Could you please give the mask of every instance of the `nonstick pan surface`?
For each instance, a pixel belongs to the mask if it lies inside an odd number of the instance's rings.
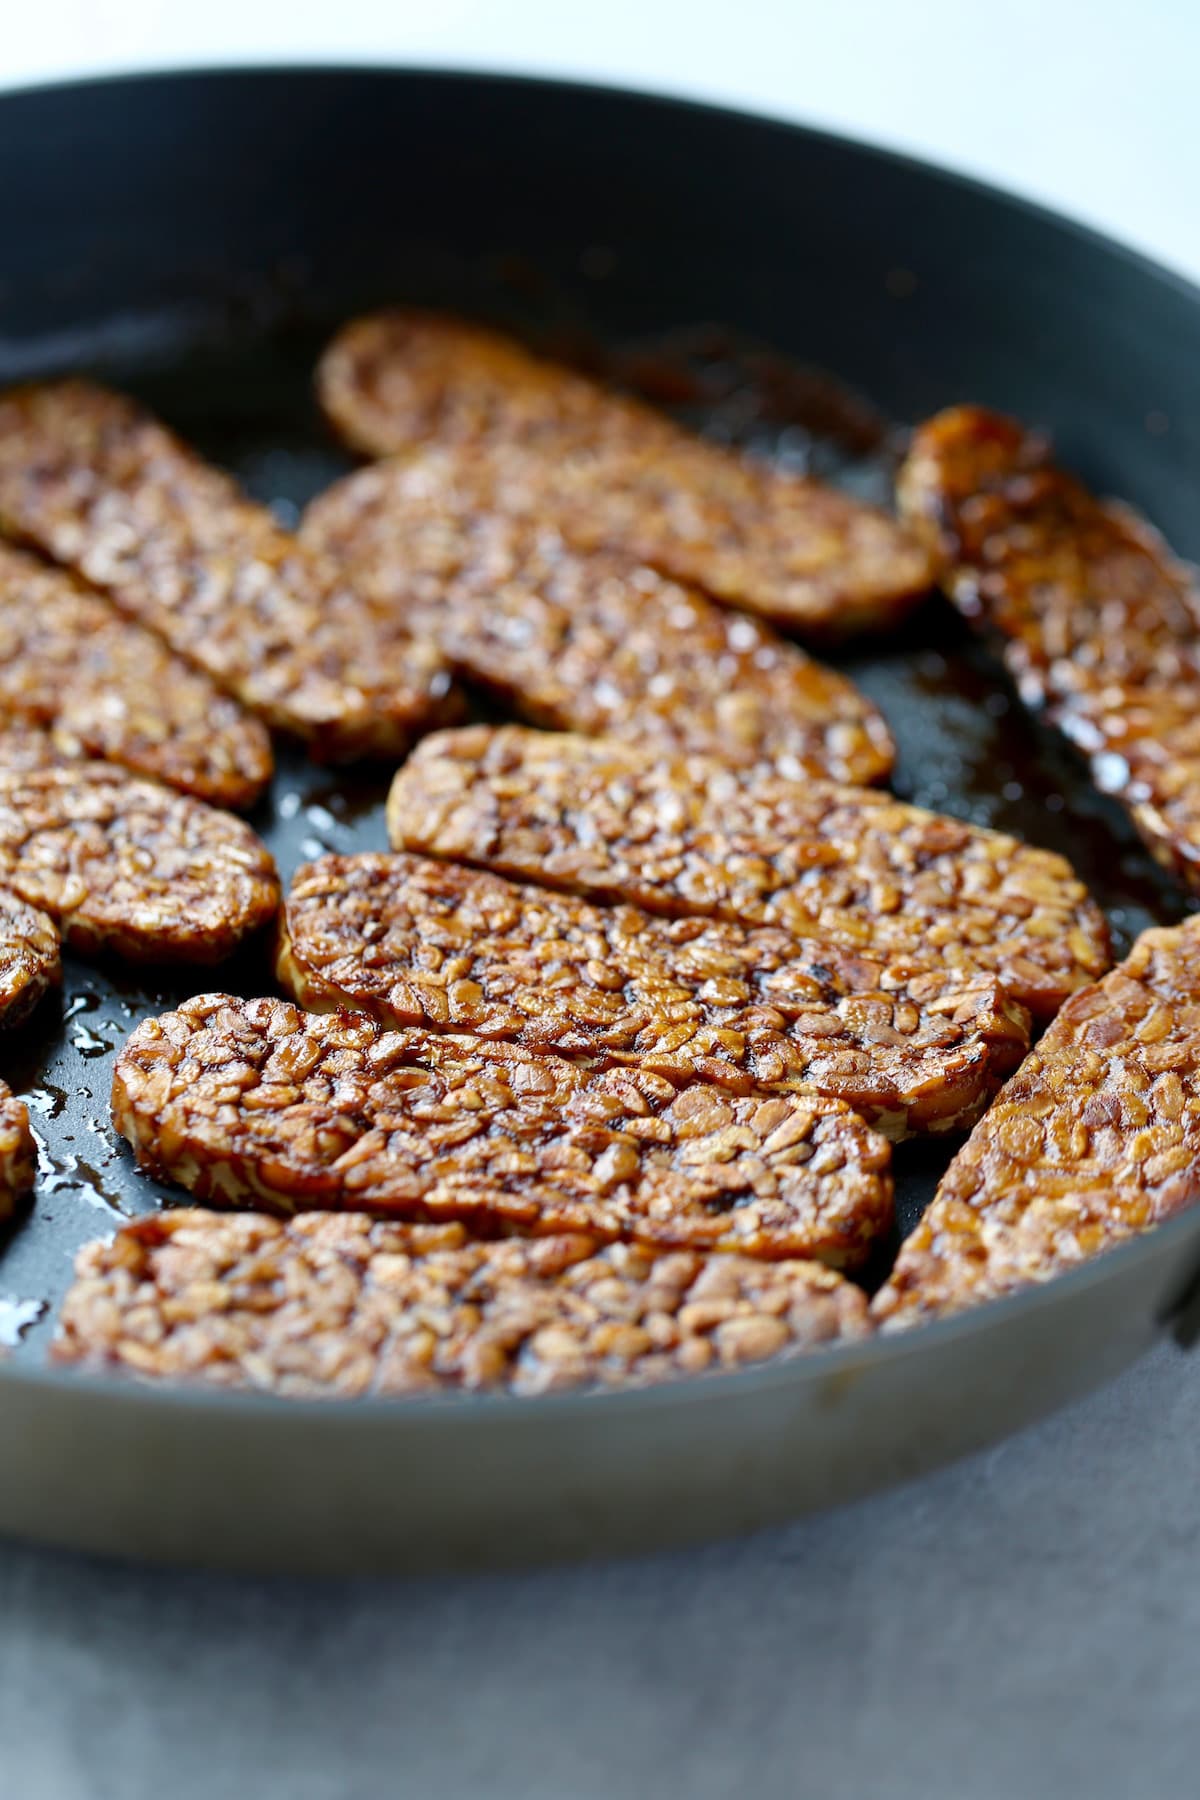
[[[318,419],[309,384],[320,345],[348,313],[396,299],[497,319],[550,350],[642,385],[708,430],[766,447],[874,496],[887,493],[899,425],[958,398],[998,404],[1054,429],[1063,455],[1097,485],[1140,503],[1184,554],[1200,554],[1200,294],[1094,235],[952,176],[831,138],[712,109],[561,84],[421,73],[302,70],[163,76],[18,93],[0,99],[0,160],[8,201],[0,257],[0,380],[84,368],[131,389],[287,518],[349,465]],[[53,1320],[77,1246],[171,1197],[136,1172],[107,1115],[112,1055],[135,1022],[205,985],[254,994],[272,986],[264,946],[211,975],[146,977],[67,962],[63,1001],[0,1045],[0,1073],[29,1098],[42,1149],[36,1204],[0,1246],[0,1529],[119,1552],[282,1568],[412,1567],[644,1546],[759,1524],[893,1480],[1000,1435],[1111,1374],[1150,1343],[1200,1265],[1200,1216],[1185,1219],[1044,1290],[926,1330],[742,1374],[622,1395],[309,1405],[96,1380],[46,1367]],[[838,660],[885,710],[901,751],[895,786],[904,796],[1065,852],[1109,913],[1118,943],[1189,908],[1067,750],[1024,713],[996,664],[939,601],[897,638],[851,646]],[[328,771],[284,752],[271,798],[254,818],[287,877],[321,851],[382,847],[387,770]],[[948,1156],[945,1147],[896,1153],[901,1228],[918,1217]]]

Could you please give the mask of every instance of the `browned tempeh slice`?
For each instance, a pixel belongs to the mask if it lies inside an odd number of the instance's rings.
[[[726,601],[819,637],[890,625],[929,587],[932,566],[924,548],[889,516],[837,490],[694,436],[667,419],[447,317],[392,312],[356,321],[334,340],[319,369],[318,388],[331,420],[356,447],[381,456],[439,443],[460,463],[488,468],[488,479],[502,484],[505,510],[529,512],[584,547],[616,546]]]
[[[48,738],[44,766],[31,766],[36,733],[21,734],[32,752],[20,767],[5,762],[5,734],[0,734],[0,887],[50,915],[68,942],[83,952],[111,952],[131,960],[213,963],[229,955],[246,936],[273,917],[280,894],[272,858],[254,832],[240,819],[105,762],[55,761]]]
[[[49,991],[61,983],[60,933],[53,920],[46,912],[28,904],[11,891],[0,888],[0,1026],[13,1027],[23,1022]]]
[[[639,439],[672,430],[668,420],[649,407],[531,352],[502,332],[444,314],[399,308],[365,316],[344,326],[323,353],[316,377],[321,406],[348,444],[366,456],[384,456],[432,440],[473,443],[497,437],[511,447],[574,430],[586,442],[612,437]]]
[[[433,640],[462,676],[501,699],[530,723],[720,754],[730,761],[771,763],[782,772],[868,783],[886,778],[895,755],[883,717],[848,679],[814,661],[762,623],[718,607],[696,588],[676,583],[619,551],[574,552],[558,533],[537,518],[500,512],[494,483],[473,480],[452,459],[437,455],[371,465],[338,483],[311,506],[300,539],[338,563],[358,591],[409,620],[415,633]]]
[[[697,756],[653,759],[615,741],[503,728],[473,727],[428,738],[394,780],[387,811],[393,846],[475,864],[605,900],[629,901],[655,912],[765,923],[883,958],[935,958],[955,974],[990,975],[1038,1016],[1050,1016],[1065,996],[1109,966],[1106,922],[1064,859],[1011,838],[913,807],[872,790],[776,779]]]
[[[862,1292],[820,1264],[608,1244],[578,1233],[530,1240],[471,1241],[460,1224],[428,1225],[376,1221],[362,1214],[311,1214],[293,1221],[183,1209],[137,1220],[109,1240],[82,1249],[53,1351],[58,1361],[115,1367],[142,1378],[193,1379],[305,1398],[497,1388],[524,1396],[574,1387],[640,1384],[789,1356],[830,1342],[863,1338],[871,1331]]]
[[[893,1216],[888,1145],[847,1107],[819,1095],[729,1097],[705,1082],[682,1087],[640,1067],[597,1072],[509,1045],[416,1030],[388,1030],[363,1013],[307,1014],[286,1001],[206,995],[139,1025],[117,1058],[113,1087],[113,1117],[145,1168],[186,1187],[202,1200],[283,1210],[366,1210],[414,1220],[462,1219],[485,1233],[512,1229],[539,1234],[572,1230],[687,1249],[719,1248],[772,1257],[814,1256],[836,1267],[858,1265]]]
[[[272,773],[271,743],[263,726],[197,668],[171,653],[154,633],[121,616],[107,600],[67,575],[18,550],[0,544],[0,719],[49,728],[60,747],[117,762],[217,804],[244,809],[258,798]]]
[[[25,1103],[14,1096],[6,1083],[0,1080],[0,1221],[10,1218],[18,1202],[33,1186],[36,1164],[36,1148]]]
[[[954,1159],[931,1205],[901,1249],[894,1271],[873,1305],[878,1318],[894,1328],[958,1310],[1052,1277],[1189,1206],[1200,1196],[1200,917],[1176,929],[1150,929],[1137,940],[1128,958],[1103,979],[1073,996]]]
[[[274,728],[296,734],[321,758],[397,754],[420,731],[457,714],[458,706],[446,666],[432,646],[414,639],[402,622],[375,611],[341,581],[337,569],[304,552],[267,509],[248,500],[228,477],[207,465],[131,400],[83,381],[65,381],[11,391],[0,399],[0,528],[86,577],[125,613],[148,627]]]
[[[0,727],[0,776],[73,766],[88,760],[80,748],[62,744],[44,728],[30,724],[8,724]]]
[[[1003,642],[1005,660],[1027,702],[1040,707],[1089,756],[1096,784],[1121,798],[1155,857],[1200,889],[1200,594],[1192,572],[1179,565],[1150,526],[1125,506],[1097,500],[1079,482],[1050,463],[1046,442],[1011,420],[976,407],[957,407],[935,417],[917,431],[901,480],[902,509],[944,560],[946,589],[964,613]]]
[[[1028,1015],[991,979],[966,983],[940,968],[879,960],[775,929],[696,919],[667,920],[628,906],[597,907],[575,896],[412,855],[326,856],[298,872],[281,914],[276,974],[296,999],[308,1008],[360,1008],[385,1024],[472,1033],[606,1067],[630,1062],[678,1078],[708,1079],[732,1092],[787,1092],[807,1085],[843,1100],[891,1139],[968,1125],[1028,1048]]]

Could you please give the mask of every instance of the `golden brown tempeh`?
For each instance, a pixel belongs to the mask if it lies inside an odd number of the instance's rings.
[[[0,1080],[0,1222],[10,1218],[18,1202],[33,1186],[36,1164],[36,1146],[33,1139],[26,1104],[14,1096],[6,1083]]]
[[[376,1221],[362,1214],[311,1214],[287,1222],[259,1215],[230,1216],[186,1209],[139,1219],[108,1241],[83,1248],[53,1351],[59,1361],[114,1367],[143,1378],[190,1378],[309,1399],[493,1388],[528,1395],[576,1387],[639,1384],[798,1354],[817,1345],[869,1335],[862,1292],[820,1264],[602,1244],[584,1235],[472,1242],[460,1224],[415,1225]]]
[[[1109,962],[1106,922],[1065,860],[1007,837],[901,803],[889,795],[810,780],[802,784],[731,769],[705,757],[654,758],[611,740],[503,728],[474,727],[430,737],[398,773],[388,802],[389,831],[394,847],[466,862],[606,900],[627,901],[667,915],[709,916],[770,925],[882,958],[936,959],[955,974],[991,976],[1039,1017],[1049,1017],[1068,994],[1103,971]]]
[[[1200,918],[1177,929],[1150,929],[1137,940],[1128,958],[1098,983],[1074,994],[954,1159],[932,1203],[901,1250],[892,1275],[874,1302],[873,1312],[889,1327],[908,1325],[1042,1282],[1191,1205],[1200,1195]]]
[[[1156,859],[1200,890],[1200,593],[1192,573],[1178,564],[1148,524],[1126,507],[1098,501],[1080,483],[1050,463],[1046,443],[1011,420],[972,406],[939,414],[917,432],[900,482],[904,512],[944,559],[946,589],[964,614],[1002,641],[1004,658],[1026,701],[1040,708],[1089,757],[1096,785],[1120,798]]]
[[[631,1063],[680,1079],[704,1078],[732,1092],[788,1092],[807,1085],[843,1100],[889,1138],[967,1127],[1028,1048],[1028,1015],[991,979],[968,984],[939,967],[884,962],[775,929],[696,919],[666,920],[629,906],[597,907],[577,897],[413,855],[327,856],[299,870],[280,916],[276,975],[300,1004],[321,1010],[351,1006],[389,1025],[467,1032],[603,1067]]]
[[[888,1145],[845,1105],[812,1093],[787,1097],[729,1096],[702,1082],[681,1087],[644,1068],[590,1071],[558,1058],[473,1038],[385,1028],[362,1013],[308,1014],[287,1002],[206,995],[138,1026],[116,1060],[113,1117],[148,1171],[184,1185],[201,1200],[279,1210],[365,1210],[412,1220],[463,1219],[485,1234],[515,1229],[540,1235],[566,1230],[687,1249],[719,1248],[772,1257],[812,1256],[838,1267],[858,1265],[893,1216]]]
[[[263,725],[196,668],[170,652],[156,635],[121,615],[111,603],[68,575],[8,546],[0,545],[0,721],[47,728],[61,748],[116,762],[215,804],[241,809],[253,805],[272,776],[271,744]]]
[[[455,319],[402,311],[375,315],[347,326],[326,352],[318,376],[319,393],[332,421],[355,447],[380,456],[438,444],[460,466],[482,469],[503,488],[503,510],[529,513],[584,548],[617,547],[722,600],[819,637],[893,625],[931,583],[931,564],[925,549],[890,517],[844,493],[694,436],[661,416]]]
[[[245,498],[230,479],[204,462],[129,399],[90,383],[74,380],[16,389],[0,398],[0,528],[77,572],[268,723],[303,739],[315,756],[332,759],[400,753],[419,731],[456,715],[459,706],[446,665],[432,647],[413,638],[401,621],[374,610],[340,580],[339,571],[304,552],[267,509]]]
[[[884,718],[848,679],[814,661],[763,623],[718,607],[696,588],[676,583],[618,551],[574,551],[553,528],[534,516],[504,513],[495,483],[475,480],[444,455],[368,466],[335,485],[308,510],[300,540],[337,563],[360,594],[409,622],[415,634],[434,642],[457,671],[535,725],[617,735],[653,745],[712,752],[730,761],[771,764],[784,773],[867,783],[886,778],[895,756]]]
[[[671,423],[654,409],[531,352],[500,331],[436,312],[396,308],[363,317],[344,326],[327,347],[317,369],[317,391],[322,407],[345,441],[364,456],[385,456],[432,440],[470,444],[495,439],[513,448],[575,432],[584,443],[670,433]]]
[[[45,912],[26,903],[13,892],[0,888],[0,1026],[13,1027],[23,1023],[50,990],[59,986],[61,979],[60,936],[53,919]]]
[[[50,915],[70,945],[86,953],[112,953],[130,960],[212,963],[227,957],[247,935],[272,919],[280,890],[271,856],[253,831],[241,819],[104,762],[58,760],[48,737],[42,766],[34,766],[37,733],[19,734],[29,753],[18,766],[5,758],[5,734],[0,734],[0,888]]]

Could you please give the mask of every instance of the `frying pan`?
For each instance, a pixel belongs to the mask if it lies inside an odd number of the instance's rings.
[[[724,111],[590,87],[470,75],[308,69],[157,76],[19,92],[0,99],[0,161],[6,201],[0,256],[0,379],[84,367],[130,386],[262,496],[292,511],[346,466],[314,415],[311,364],[328,329],[354,310],[396,298],[477,313],[596,358],[708,320],[833,374],[901,422],[963,397],[1008,408],[1054,429],[1064,458],[1096,485],[1142,505],[1184,554],[1200,555],[1200,292],[1089,232],[953,175],[830,137]],[[106,1116],[112,1052],[136,1019],[205,984],[258,992],[270,985],[261,946],[209,982],[126,976],[67,963],[64,1003],[0,1046],[3,1073],[30,1094],[43,1151],[37,1204],[0,1249],[0,1332],[16,1342],[0,1366],[0,1530],[99,1551],[249,1567],[326,1571],[415,1568],[643,1548],[763,1525],[919,1472],[1018,1428],[1113,1375],[1172,1325],[1185,1340],[1200,1258],[1200,1209],[1048,1286],[926,1328],[780,1364],[643,1391],[516,1400],[494,1395],[313,1405],[96,1378],[48,1366],[45,1353],[75,1247],[166,1197],[134,1171]],[[853,648],[843,662],[885,708],[900,743],[899,791],[1065,851],[1109,911],[1119,940],[1187,909],[1059,743],[1024,716],[998,670],[936,603],[897,641]],[[385,773],[332,774],[289,758],[257,819],[286,875],[321,848],[380,847]],[[897,1155],[901,1222],[912,1225],[947,1154],[911,1148]],[[787,439],[844,479],[872,485],[882,466],[816,442],[798,420]]]

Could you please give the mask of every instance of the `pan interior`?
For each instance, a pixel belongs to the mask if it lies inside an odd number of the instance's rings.
[[[1119,948],[1149,923],[1177,918],[1187,910],[1182,897],[1143,853],[1120,810],[1095,792],[1075,757],[1025,713],[998,667],[944,603],[935,600],[892,640],[853,644],[833,658],[881,705],[900,747],[895,787],[903,796],[1067,854],[1110,916]],[[0,1335],[20,1362],[43,1362],[76,1248],[134,1215],[171,1201],[170,1191],[139,1175],[108,1117],[112,1056],[136,1022],[199,990],[218,987],[248,995],[271,990],[267,948],[257,944],[220,970],[177,974],[96,968],[67,956],[61,1010],[52,1002],[4,1045],[3,1074],[28,1099],[41,1151],[36,1203],[8,1232],[0,1256]],[[311,394],[312,366],[337,317],[291,292],[266,322],[229,315],[173,334],[149,319],[143,335],[128,331],[117,355],[107,341],[78,344],[76,365],[132,390],[291,524],[306,501],[350,466],[319,419]],[[531,337],[638,387],[719,437],[765,449],[876,499],[887,496],[898,435],[891,423],[833,378],[801,369],[728,329],[686,322],[667,336],[619,337],[579,307],[564,330],[561,305],[549,330],[544,305],[518,320]],[[277,858],[285,884],[299,863],[324,852],[383,849],[387,769],[328,770],[283,749],[274,788],[252,819]],[[901,1148],[896,1159],[900,1227],[912,1228],[953,1148],[945,1141]],[[58,361],[61,345],[26,344],[20,374],[37,374]],[[513,321],[512,293],[506,290],[492,310]],[[464,292],[460,302],[479,310],[479,295]]]

